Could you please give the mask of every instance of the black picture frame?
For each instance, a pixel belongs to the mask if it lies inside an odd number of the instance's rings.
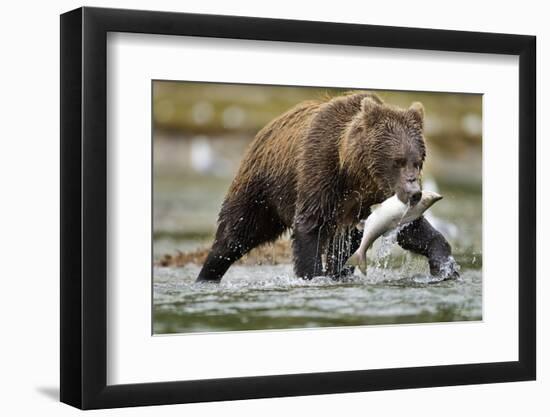
[[[85,7],[61,14],[61,312],[61,401],[82,409],[104,408],[322,394],[532,380],[536,377],[536,231],[536,38],[532,36],[288,20]],[[118,385],[107,385],[107,252],[107,182],[106,41],[108,32],[121,32],[277,41],[514,55],[519,56],[519,290],[519,361],[387,369],[281,375]]]

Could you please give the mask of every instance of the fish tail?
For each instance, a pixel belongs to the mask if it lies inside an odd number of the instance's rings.
[[[346,263],[346,265],[355,266],[360,264],[360,260],[358,255],[359,254],[355,253],[350,257],[349,257]]]
[[[364,275],[366,275],[367,265],[367,261],[365,256],[365,259],[361,260],[362,261],[358,263],[358,266],[360,270],[363,274]]]

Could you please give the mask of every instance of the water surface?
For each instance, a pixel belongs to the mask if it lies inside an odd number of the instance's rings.
[[[220,285],[194,282],[200,268],[194,264],[179,268],[154,268],[154,333],[181,333],[203,331],[218,331],[264,329],[279,329],[338,326],[414,323],[481,320],[482,271],[470,270],[463,271],[460,280],[437,282],[427,273],[403,274],[401,270],[370,268],[367,276],[357,275],[344,282],[337,282],[325,277],[318,277],[308,281],[293,277],[291,265],[250,266],[238,265],[231,267]]]

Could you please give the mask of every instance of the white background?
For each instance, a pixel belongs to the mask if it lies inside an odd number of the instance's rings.
[[[59,42],[58,14],[82,4],[70,1],[61,1],[54,4],[35,2],[8,3],[3,7],[2,37],[2,90],[1,99],[2,141],[0,171],[3,199],[0,208],[0,224],[3,295],[0,305],[3,331],[0,360],[2,401],[0,406],[6,415],[38,413],[56,415],[76,415],[75,409],[57,403],[59,330],[58,320],[59,226],[58,148],[59,118]],[[541,264],[550,247],[548,220],[539,214],[539,269],[538,301],[539,361],[537,382],[336,395],[104,411],[95,414],[150,415],[259,415],[313,413],[320,415],[349,414],[447,416],[482,415],[547,415],[550,407],[546,395],[550,388],[550,367],[548,358],[550,330],[547,321],[550,315],[550,303],[541,302],[549,296],[550,285],[543,275]],[[542,121],[550,95],[548,84],[539,75],[549,70],[550,51],[548,47],[550,32],[542,2],[525,1],[508,6],[503,2],[486,4],[476,1],[460,1],[460,7],[441,2],[403,1],[367,3],[341,0],[333,4],[326,2],[263,2],[234,0],[230,2],[207,0],[185,3],[174,1],[89,1],[87,5],[228,14],[471,30],[534,34],[538,35],[539,202],[539,213],[550,210],[548,195],[542,195],[543,186],[549,178],[550,168],[540,163],[550,150],[541,138],[548,135],[548,124]]]
[[[208,40],[192,38],[126,34],[113,34],[108,37],[108,252],[108,384],[118,384],[279,374],[508,361],[517,361],[517,299],[518,289],[517,262],[517,205],[510,206],[509,201],[517,201],[518,156],[518,57],[299,44],[235,40]],[[150,299],[151,203],[150,84],[151,79],[242,82],[285,85],[292,84],[410,90],[430,89],[435,91],[483,93],[483,188],[484,192],[483,249],[483,322],[423,324],[412,326],[379,326],[285,331],[235,332],[164,337],[151,337]],[[507,224],[507,240],[502,239],[502,224]],[[402,68],[408,68],[407,74],[402,74]],[[219,61],[225,64],[220,72]]]

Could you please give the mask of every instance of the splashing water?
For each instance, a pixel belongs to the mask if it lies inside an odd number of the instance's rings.
[[[374,265],[373,265],[375,273],[373,274],[372,267],[371,269],[367,268],[367,277],[370,275],[384,279],[385,274],[389,267],[390,257],[393,249],[397,243],[397,237],[399,233],[406,225],[401,225],[383,235],[377,240],[371,253],[374,253]]]
[[[442,265],[441,272],[441,280],[447,279],[453,277],[454,274],[460,272],[461,267],[460,266],[455,260],[452,256]],[[460,277],[457,278],[460,280]]]

